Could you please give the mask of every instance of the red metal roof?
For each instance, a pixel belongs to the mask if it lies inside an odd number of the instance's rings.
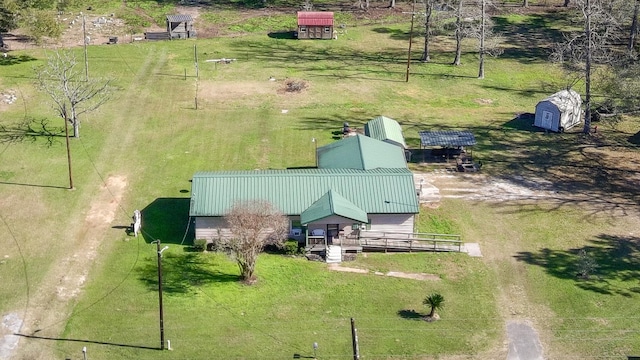
[[[333,26],[334,23],[333,12],[298,12],[298,26],[302,25],[307,26]]]

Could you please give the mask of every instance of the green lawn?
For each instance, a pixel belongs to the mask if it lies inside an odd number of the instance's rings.
[[[105,344],[90,344],[93,358],[119,357],[164,358],[201,357],[211,354],[223,358],[255,358],[261,355],[271,358],[288,358],[298,354],[310,356],[313,342],[318,342],[322,357],[349,357],[351,349],[350,318],[354,317],[359,333],[361,355],[371,358],[408,354],[471,354],[499,344],[501,325],[493,306],[466,306],[471,302],[489,304],[493,302],[493,282],[481,260],[461,255],[421,254],[396,257],[401,269],[420,263],[423,270],[437,270],[448,267],[459,268],[450,280],[445,273],[441,281],[426,282],[381,276],[327,271],[325,264],[303,259],[264,254],[258,262],[259,285],[249,287],[238,284],[237,267],[223,255],[187,252],[177,245],[166,252],[163,262],[165,331],[175,351],[161,354],[156,350],[142,349],[137,347],[157,347],[159,343],[156,256],[151,248],[131,242],[119,242],[115,247],[114,258],[95,280],[102,287],[89,289],[83,301],[87,307],[80,306],[67,325],[65,337],[91,340]],[[421,322],[418,316],[428,313],[421,300],[432,290],[445,294],[447,304],[441,315],[443,320],[436,323]],[[353,266],[378,268],[365,260],[386,259],[378,253]],[[78,344],[61,343],[61,355],[71,355]],[[105,288],[115,290],[105,294]]]
[[[79,357],[82,346],[88,346],[90,359],[147,358],[285,358],[313,356],[312,343],[319,343],[318,357],[350,357],[350,317],[356,318],[363,358],[474,356],[493,354],[503,346],[505,318],[532,318],[551,355],[604,357],[640,351],[636,325],[638,238],[630,232],[637,224],[613,211],[620,207],[636,212],[639,197],[628,177],[636,174],[618,159],[638,150],[628,139],[637,132],[638,119],[628,119],[615,127],[602,125],[603,135],[599,143],[574,134],[546,135],[514,117],[517,113],[532,112],[537,101],[566,85],[560,70],[532,54],[487,59],[486,80],[477,80],[477,55],[465,53],[462,67],[448,65],[454,57],[448,44],[432,55],[433,63],[412,62],[410,82],[405,82],[408,23],[384,23],[352,28],[337,41],[293,41],[256,34],[239,37],[89,47],[90,76],[112,77],[118,89],[112,101],[83,119],[80,139],[71,141],[75,191],[69,191],[64,137],[37,136],[25,142],[0,142],[0,282],[0,308],[2,314],[24,311],[47,271],[73,250],[64,246],[74,237],[103,181],[110,175],[126,176],[128,185],[112,226],[101,241],[100,253],[81,296],[70,304],[63,333],[52,336],[68,340],[49,342],[59,357]],[[483,173],[499,176],[537,177],[552,182],[561,190],[589,193],[611,206],[595,214],[577,202],[555,207],[515,203],[475,204],[447,198],[439,209],[424,209],[420,219],[423,231],[460,233],[465,241],[479,243],[486,257],[473,259],[463,254],[370,255],[348,265],[376,271],[421,272],[438,275],[442,280],[426,282],[362,274],[329,272],[324,264],[270,254],[261,255],[257,271],[259,283],[251,288],[239,284],[235,264],[220,254],[190,253],[189,204],[190,179],[195,171],[292,167],[313,165],[314,137],[322,145],[330,143],[345,121],[357,127],[379,114],[399,120],[409,144],[417,147],[419,129],[471,129],[479,140],[473,154],[483,161]],[[11,52],[12,62],[0,62],[0,89],[17,89],[20,101],[1,110],[2,139],[25,119],[49,120],[49,127],[62,128],[43,95],[35,91],[32,67],[43,63],[44,50]],[[174,351],[159,353],[156,259],[154,239],[170,245],[163,262],[165,279],[165,331]],[[436,290],[446,298],[441,322],[431,323],[416,320],[416,313],[426,313],[421,299]],[[580,282],[572,273],[580,248],[586,248],[599,263],[598,278]],[[119,226],[128,225],[133,209],[147,209],[144,238],[128,238]],[[284,79],[304,80],[309,87],[301,93],[284,93]],[[199,53],[199,77],[196,81],[193,59],[194,45]],[[238,59],[227,65],[204,61],[221,57]],[[506,17],[504,26],[521,25],[526,19]],[[40,324],[45,330],[57,324]]]

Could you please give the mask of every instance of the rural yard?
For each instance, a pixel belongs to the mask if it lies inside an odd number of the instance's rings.
[[[565,9],[561,0],[505,1],[489,11],[503,51],[498,57],[486,57],[486,78],[478,79],[478,41],[464,38],[461,66],[453,66],[452,10],[437,8],[429,61],[423,61],[424,23],[410,21],[411,4],[375,2],[367,12],[351,3],[313,3],[315,11],[334,11],[337,39],[322,41],[293,39],[299,5],[173,1],[109,1],[99,5],[78,0],[75,8],[53,15],[63,31],[61,39],[35,44],[20,27],[2,34],[8,50],[0,63],[0,283],[0,360],[44,359],[185,359],[352,358],[350,319],[356,319],[362,359],[530,360],[613,359],[640,354],[638,315],[640,264],[640,120],[634,114],[595,122],[597,130],[583,134],[581,124],[560,134],[534,127],[536,103],[570,84],[584,99],[585,83],[548,59],[554,42],[581,26],[577,2]],[[301,178],[320,179],[337,188],[353,177],[363,181],[378,175],[368,191],[385,194],[376,203],[391,207],[417,203],[406,224],[417,232],[458,236],[468,247],[465,252],[364,253],[337,265],[307,260],[304,254],[266,251],[258,257],[255,285],[246,285],[233,255],[196,248],[197,231],[223,232],[190,214],[204,189],[195,184],[201,171],[221,177],[255,178],[261,172],[266,182],[249,184],[248,194],[275,193],[297,200],[309,197],[310,188],[292,186]],[[38,72],[57,51],[74,54],[78,76],[109,82],[109,99],[93,111],[80,114],[82,137],[65,139],[64,124],[49,95],[41,91]],[[355,141],[366,150],[364,127],[381,114],[396,120],[406,148],[397,152],[403,167],[380,164],[392,157],[384,150],[350,168],[324,168],[328,151],[350,139],[343,130],[351,124]],[[473,133],[473,172],[456,172],[456,160],[425,161],[420,133],[427,130]],[[167,13],[189,15],[195,20],[198,38],[146,42],[144,31],[163,32]],[[328,198],[347,209],[346,228],[364,231],[384,216],[355,206],[354,194],[329,188]],[[435,322],[423,321],[429,309],[423,300],[436,292],[446,299]],[[409,198],[394,203],[401,180],[382,190],[374,187],[405,175]],[[134,210],[142,211],[142,232],[137,238],[129,230]],[[222,202],[223,195],[242,197],[229,181],[210,207]],[[602,101],[609,90],[596,79],[594,101]],[[85,70],[82,21],[84,15],[89,43]],[[287,221],[290,228],[303,225],[300,211]],[[158,339],[158,309],[161,319],[162,347]],[[155,240],[167,248],[158,255]],[[172,351],[160,351],[169,339]],[[406,47],[413,42],[409,65]],[[308,201],[320,205],[323,195]],[[106,45],[116,35],[119,43]],[[280,175],[282,183],[269,182]]]

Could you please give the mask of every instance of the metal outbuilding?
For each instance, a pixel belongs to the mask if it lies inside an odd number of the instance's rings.
[[[535,111],[535,115],[534,126],[542,128],[546,130],[557,132],[563,132],[581,123],[582,119],[582,101],[580,95],[574,90],[569,89],[560,91],[539,102],[536,106]]]
[[[407,149],[401,126],[396,120],[383,116],[378,116],[364,124],[364,129],[365,135],[373,138],[382,141],[401,147],[403,149]]]

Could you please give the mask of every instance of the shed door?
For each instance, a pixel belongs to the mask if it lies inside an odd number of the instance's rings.
[[[322,37],[322,28],[317,26],[312,26],[314,27],[309,27],[309,38],[312,39],[321,39]]]
[[[541,126],[542,128],[551,129],[553,120],[553,113],[545,110],[543,110],[542,113]]]

